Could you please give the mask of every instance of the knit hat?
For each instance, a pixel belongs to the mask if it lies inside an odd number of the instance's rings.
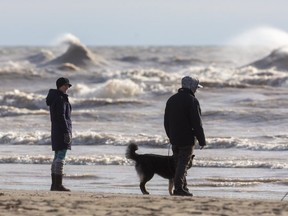
[[[198,87],[199,88],[203,88],[203,86],[199,84],[199,80],[191,77],[190,76],[187,76],[183,77],[181,82],[182,84],[182,88],[187,88],[193,91],[196,91]]]
[[[62,86],[66,84],[68,84],[70,89],[71,85],[72,86],[69,81],[69,79],[63,77],[59,78],[56,82],[57,89],[58,89]]]

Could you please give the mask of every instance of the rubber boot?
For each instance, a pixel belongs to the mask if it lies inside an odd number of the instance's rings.
[[[70,191],[69,189],[65,188],[62,184],[63,175],[53,174],[52,174],[54,177],[54,184],[53,188],[51,185],[51,191]],[[52,178],[53,180],[53,177]],[[53,186],[53,183],[52,184]]]
[[[55,189],[55,174],[51,174],[51,178],[52,182],[51,186],[50,191],[54,191]]]

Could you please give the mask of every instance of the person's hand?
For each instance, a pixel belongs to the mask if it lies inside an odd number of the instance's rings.
[[[65,133],[64,136],[64,143],[69,144],[71,144],[72,140],[72,135],[69,133]]]
[[[206,143],[202,144],[198,144],[200,145],[200,150],[202,150],[206,145]]]

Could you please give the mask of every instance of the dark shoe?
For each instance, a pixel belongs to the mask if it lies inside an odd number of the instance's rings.
[[[65,188],[62,184],[63,175],[52,174],[52,180],[51,191],[70,191],[70,189]],[[54,178],[54,185],[53,182],[53,176]]]
[[[183,189],[176,189],[178,190],[174,190],[173,195],[176,196],[193,196],[193,194],[188,191],[187,191]]]
[[[53,191],[65,191],[70,192],[70,189],[65,188],[63,185],[59,185],[55,187]]]
[[[190,192],[187,186],[184,186],[183,189],[185,191]]]

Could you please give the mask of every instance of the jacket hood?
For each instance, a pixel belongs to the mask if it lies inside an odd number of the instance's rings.
[[[52,105],[54,101],[55,101],[59,94],[59,91],[55,89],[50,89],[46,98],[46,102],[47,106],[48,106]]]

